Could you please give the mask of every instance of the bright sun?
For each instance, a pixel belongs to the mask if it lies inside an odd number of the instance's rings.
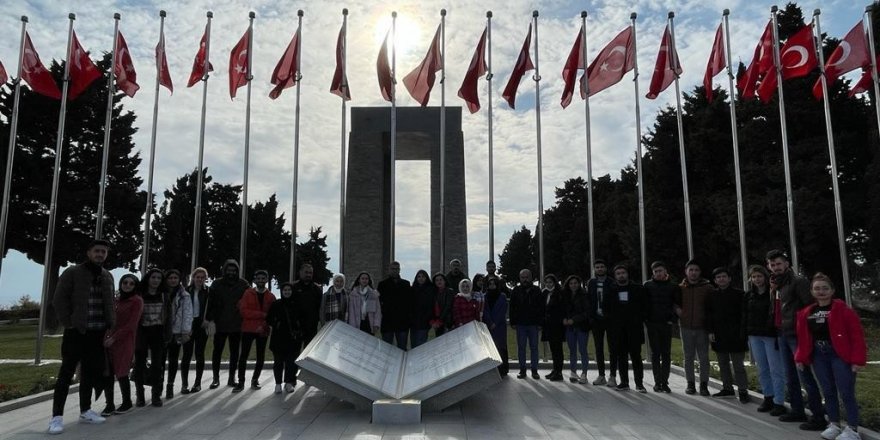
[[[418,24],[411,18],[406,16],[406,14],[398,13],[396,20],[396,26],[395,45],[398,61],[400,60],[402,55],[407,54],[412,50],[416,50],[418,46],[428,44],[421,41],[421,29]],[[389,30],[391,29],[392,21],[391,12],[378,20],[374,29],[374,40],[376,47],[380,47]],[[391,56],[391,49],[389,46],[389,59]]]

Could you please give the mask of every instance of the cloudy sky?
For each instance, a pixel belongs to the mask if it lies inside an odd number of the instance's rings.
[[[390,23],[390,11],[398,11],[397,78],[401,78],[422,60],[439,21],[439,9],[447,9],[446,72],[448,106],[464,105],[456,95],[485,22],[485,10],[493,10],[493,88],[495,172],[496,254],[501,252],[511,233],[525,223],[532,230],[537,220],[537,186],[534,81],[524,79],[514,111],[500,98],[535,9],[539,10],[544,208],[553,205],[553,190],[568,178],[586,174],[583,102],[577,99],[566,111],[560,108],[562,66],[579,29],[581,9],[588,10],[587,35],[590,61],[615,34],[628,25],[630,12],[638,12],[638,55],[643,134],[660,108],[675,102],[672,86],[655,101],[644,99],[668,11],[676,11],[676,40],[683,69],[682,91],[701,83],[714,33],[724,8],[729,8],[733,60],[748,63],[773,3],[742,0],[597,1],[579,2],[560,0],[415,1],[315,0],[284,2],[261,0],[90,0],[86,1],[6,0],[0,13],[0,59],[14,77],[21,14],[30,17],[29,33],[44,62],[65,57],[68,12],[77,13],[75,28],[82,45],[95,54],[112,50],[113,12],[122,13],[121,26],[138,71],[141,91],[123,104],[138,115],[136,143],[144,159],[140,172],[146,177],[155,79],[154,48],[158,39],[160,8],[168,12],[165,31],[169,65],[176,87],[173,95],[161,89],[154,193],[160,193],[196,165],[202,85],[187,89],[185,85],[204,26],[206,10],[214,11],[210,57],[216,69],[209,81],[205,163],[217,182],[241,183],[243,175],[245,93],[231,101],[228,92],[228,63],[230,50],[246,29],[248,11],[255,11],[253,87],[249,201],[265,200],[274,192],[288,214],[292,195],[294,116],[294,94],[291,89],[274,101],[269,99],[270,75],[296,28],[296,9],[304,9],[302,38],[303,64],[298,210],[298,231],[321,225],[328,236],[331,270],[335,270],[338,252],[339,194],[340,99],[328,92],[335,64],[334,48],[344,8],[349,8],[348,71],[353,106],[385,106],[376,82],[375,63],[380,43]],[[636,135],[632,73],[622,82],[591,99],[594,177],[610,173],[614,177],[634,156]],[[397,250],[405,278],[428,266],[430,210],[428,162],[397,162]],[[465,148],[470,273],[479,270],[489,256],[486,83],[480,83],[483,111],[473,115],[463,112]],[[43,268],[11,250],[4,262],[0,285],[0,305],[12,303],[24,293],[38,298]],[[820,6],[823,32],[839,38],[861,19],[866,3],[849,0],[810,0],[799,3],[806,15]],[[400,106],[417,105],[400,83],[398,94]],[[429,103],[440,105],[439,80]],[[727,86],[726,78],[719,74],[715,83]]]

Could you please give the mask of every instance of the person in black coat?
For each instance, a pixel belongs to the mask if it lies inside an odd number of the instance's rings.
[[[607,274],[607,266],[604,260],[596,259],[593,265],[594,277],[587,282],[586,288],[590,304],[590,327],[593,335],[595,358],[599,376],[591,383],[595,385],[606,385],[613,388],[617,386],[616,377],[617,373],[616,360],[612,350],[612,345],[609,340],[609,368],[610,378],[606,380],[605,367],[605,347],[607,323],[603,308],[604,297],[613,282]]]
[[[396,344],[399,349],[407,350],[407,340],[410,324],[410,318],[409,313],[412,307],[411,303],[412,299],[409,281],[401,279],[400,274],[401,267],[399,262],[395,261],[390,264],[388,277],[378,284],[379,298],[382,316],[381,329],[382,339],[389,344]]]
[[[571,275],[566,280],[563,286],[566,294],[570,299],[569,305],[564,322],[566,329],[566,335],[570,356],[570,382],[583,384],[587,384],[587,373],[589,362],[587,346],[590,326],[589,319],[591,305],[587,293],[582,286],[582,279],[576,275]],[[582,374],[577,374],[578,354],[580,355]]]
[[[617,367],[620,373],[619,383],[615,389],[622,391],[629,389],[628,365],[628,356],[632,363],[636,390],[643,394],[647,392],[643,385],[643,362],[641,356],[641,348],[644,343],[644,323],[647,319],[650,308],[642,286],[629,280],[628,268],[621,264],[614,266],[613,273],[615,280],[609,292],[604,297],[603,308],[608,321],[609,341],[614,341],[611,345],[617,358]]]
[[[730,285],[730,278],[728,268],[720,267],[713,270],[713,277],[717,288],[708,298],[706,308],[707,314],[706,325],[711,345],[717,356],[723,387],[719,392],[715,393],[712,397],[727,397],[735,395],[733,388],[734,377],[739,390],[739,399],[741,403],[749,403],[748,388],[748,382],[744,364],[745,353],[747,349],[747,342],[742,327],[742,310],[745,292]]]
[[[294,391],[297,380],[294,369],[296,359],[299,355],[301,344],[299,340],[302,334],[293,292],[293,284],[286,282],[280,285],[280,298],[271,305],[266,318],[267,324],[272,329],[269,347],[273,354],[273,370],[275,381],[275,394],[281,394],[283,382],[285,391],[289,393]]]
[[[213,281],[210,289],[211,295],[210,303],[206,315],[206,319],[215,323],[216,327],[216,332],[213,338],[212,367],[213,378],[210,388],[215,389],[220,386],[219,376],[222,356],[227,340],[229,344],[229,374],[226,386],[234,387],[241,340],[241,317],[238,307],[239,302],[245,291],[250,287],[250,283],[240,277],[240,268],[237,261],[230,259],[223,264],[222,278]]]
[[[427,342],[428,337],[428,333],[431,328],[431,320],[433,316],[436,299],[436,289],[429,274],[424,270],[419,270],[414,278],[411,288],[411,296],[410,329],[410,341],[412,349]]]
[[[656,261],[651,265],[652,273],[652,279],[646,282],[644,286],[650,307],[649,317],[646,323],[649,342],[651,350],[652,370],[655,384],[653,391],[671,393],[668,383],[670,373],[671,357],[672,325],[678,320],[674,308],[675,295],[680,289],[675,283],[671,282],[666,265],[660,261]]]
[[[533,284],[531,270],[524,269],[519,272],[520,283],[511,291],[510,308],[510,324],[515,330],[520,371],[517,377],[522,379],[526,377],[526,345],[528,344],[530,350],[532,379],[540,379],[538,372],[538,332],[544,321],[545,300],[542,294],[541,289]]]
[[[299,273],[299,279],[293,285],[293,297],[297,307],[296,311],[300,325],[302,334],[302,338],[300,339],[301,349],[310,343],[313,337],[317,334],[317,330],[320,319],[320,311],[321,301],[323,294],[321,286],[313,281],[314,270],[312,265],[308,263],[304,263],[301,267]]]
[[[551,353],[553,368],[551,372],[544,377],[551,381],[563,381],[562,369],[564,361],[563,348],[562,344],[565,336],[565,324],[570,304],[570,293],[561,289],[555,275],[549,274],[544,277],[544,286],[542,293],[546,300],[545,314],[542,335],[542,340],[547,341],[549,345]]]

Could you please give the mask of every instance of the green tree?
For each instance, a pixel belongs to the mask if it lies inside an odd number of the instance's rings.
[[[309,239],[305,242],[301,243],[297,243],[296,256],[296,277],[299,278],[299,269],[303,263],[309,262],[314,267],[314,282],[321,284],[328,284],[333,274],[327,268],[327,264],[329,260],[326,249],[327,245],[326,243],[327,235],[321,236],[322,231],[322,227],[316,227],[311,227],[309,233]],[[289,262],[289,258],[284,260]]]
[[[498,271],[507,282],[515,284],[518,283],[520,270],[525,269],[532,270],[533,276],[537,276],[536,252],[533,243],[531,231],[523,225],[520,230],[514,232],[506,245],[502,253],[499,257],[499,267]]]

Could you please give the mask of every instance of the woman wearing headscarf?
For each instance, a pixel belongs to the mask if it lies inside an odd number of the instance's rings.
[[[106,384],[105,391],[107,406],[101,414],[105,417],[114,414],[122,414],[132,410],[131,389],[129,374],[131,369],[135,345],[135,340],[144,305],[142,298],[137,294],[136,287],[139,280],[134,274],[127,274],[120,277],[118,292],[115,303],[116,319],[114,327],[107,332],[103,345],[108,349],[112,375]],[[114,403],[114,377],[118,381],[122,395],[122,404],[117,408]]]
[[[479,304],[474,297],[472,290],[472,285],[470,280],[466,278],[459,282],[459,291],[456,295],[453,302],[453,328],[458,328],[470,322],[480,320],[480,315]]]
[[[272,330],[269,347],[273,354],[273,370],[275,381],[275,394],[281,394],[282,386],[287,393],[293,393],[296,383],[295,368],[295,361],[299,354],[299,340],[302,336],[301,328],[293,295],[293,284],[286,282],[280,285],[280,298],[270,306],[266,321]]]
[[[153,267],[147,271],[138,288],[138,292],[143,300],[144,305],[138,329],[135,351],[134,379],[136,387],[136,406],[141,407],[146,405],[144,385],[151,385],[152,405],[158,407],[163,405],[161,397],[163,368],[165,363],[166,343],[165,335],[166,331],[166,322],[170,322],[171,310],[171,301],[165,290],[163,271]],[[148,372],[146,366],[149,353],[150,367]]]
[[[334,275],[330,286],[322,296],[320,308],[320,325],[322,328],[325,324],[334,320],[346,320],[348,301],[348,292],[345,285],[346,280],[343,274]]]
[[[494,275],[490,275],[485,280],[486,295],[483,316],[483,321],[487,326],[492,336],[493,341],[500,355],[502,363],[498,368],[501,375],[505,376],[509,373],[507,339],[507,324],[506,320],[508,308],[508,299],[501,286],[502,281]]]

